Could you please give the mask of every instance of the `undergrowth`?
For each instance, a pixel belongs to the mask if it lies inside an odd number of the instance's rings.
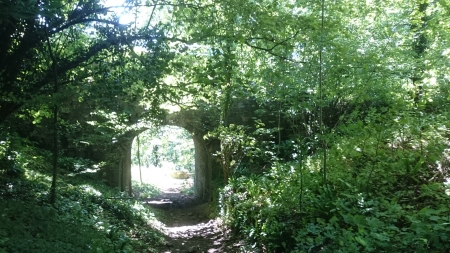
[[[327,182],[323,181],[321,153],[301,156],[295,161],[274,163],[270,170],[261,175],[251,174],[232,178],[229,184],[222,189],[220,196],[221,216],[230,227],[247,238],[250,243],[264,252],[351,252],[450,252],[450,197],[447,183],[449,163],[447,136],[445,124],[439,129],[423,128],[419,131],[404,124],[380,125],[380,121],[363,121],[356,121],[339,130],[341,135],[335,135],[327,141],[334,143],[328,151],[328,165]]]
[[[0,252],[99,252],[156,252],[155,248],[163,242],[163,235],[157,230],[161,226],[152,213],[139,202],[106,185],[94,175],[66,173],[62,170],[58,185],[58,198],[55,205],[48,204],[48,194],[50,189],[51,179],[45,172],[45,158],[37,155],[36,149],[30,157],[25,153],[15,152],[15,157],[6,157],[12,167],[2,167],[0,171]],[[34,159],[42,162],[40,169],[35,166]]]
[[[299,177],[301,167],[295,164],[276,166],[263,177],[241,177],[233,180],[223,189],[221,197],[221,214],[230,226],[244,235],[258,248],[265,249],[269,252],[448,252],[450,248],[449,238],[450,232],[450,199],[445,193],[443,184],[433,183],[422,185],[418,196],[427,199],[420,203],[404,202],[397,198],[388,198],[381,196],[372,196],[358,190],[355,186],[345,183],[340,186],[330,184],[324,187],[320,187],[318,176],[303,168],[304,182]],[[402,190],[397,190],[394,195],[402,195]]]

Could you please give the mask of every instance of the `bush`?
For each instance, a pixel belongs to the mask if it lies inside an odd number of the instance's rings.
[[[220,196],[221,214],[227,224],[247,237],[252,242],[270,252],[445,252],[450,250],[449,236],[450,228],[448,224],[450,211],[448,207],[449,199],[442,184],[436,183],[422,184],[419,198],[427,197],[426,206],[417,210],[414,203],[402,203],[400,199],[389,199],[379,195],[374,196],[343,180],[337,180],[322,187],[320,181],[320,174],[302,167],[298,164],[278,164],[269,172],[262,176],[242,177],[231,180],[229,185],[223,189]]]
[[[175,179],[189,179],[190,177],[190,173],[186,170],[176,170],[172,171],[170,175]]]
[[[160,194],[160,190],[156,187],[150,184],[142,183],[141,185],[141,183],[137,181],[133,181],[132,183],[132,187],[134,196],[135,197],[139,199],[144,199],[159,195]]]
[[[0,252],[155,252],[151,249],[157,247],[163,240],[162,234],[157,230],[158,223],[151,212],[141,204],[132,199],[128,199],[121,193],[97,181],[88,181],[84,178],[70,177],[71,184],[66,184],[64,176],[58,183],[59,198],[54,206],[47,205],[47,201],[50,182],[50,177],[44,175],[37,172],[26,170],[24,178],[2,178],[0,186],[0,209],[2,213],[0,217]]]

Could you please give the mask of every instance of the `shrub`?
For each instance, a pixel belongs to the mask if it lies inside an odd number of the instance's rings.
[[[416,252],[446,252],[450,250],[449,236],[450,229],[448,225],[450,210],[448,206],[450,200],[446,194],[444,185],[440,183],[421,184],[418,199],[427,198],[425,203],[404,202],[399,198],[387,198],[379,194],[367,194],[364,187],[360,188],[342,179],[330,180],[329,184],[323,186],[320,182],[320,174],[313,170],[309,170],[305,163],[303,167],[299,164],[279,164],[273,167],[271,171],[261,176],[242,177],[233,179],[222,191],[220,196],[221,214],[227,224],[247,237],[249,241],[270,252]],[[397,189],[399,194],[404,189]],[[424,207],[417,209],[419,205]]]

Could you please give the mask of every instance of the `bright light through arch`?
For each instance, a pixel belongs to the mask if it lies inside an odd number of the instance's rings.
[[[164,126],[159,129],[151,129],[144,132],[134,139],[132,146],[132,180],[134,184],[140,184],[142,174],[142,183],[152,185],[163,191],[193,193],[194,163],[194,144],[191,136],[189,132],[183,128],[172,126]],[[138,150],[138,137],[139,139],[139,153]]]

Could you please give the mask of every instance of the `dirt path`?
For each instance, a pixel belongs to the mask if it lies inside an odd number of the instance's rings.
[[[250,252],[241,250],[243,246],[242,242],[235,237],[231,236],[230,231],[225,230],[221,225],[219,219],[211,218],[212,208],[210,204],[206,203],[201,203],[191,195],[184,194],[180,192],[180,188],[170,188],[166,189],[162,189],[162,195],[144,200],[147,204],[162,211],[156,213],[158,220],[165,224],[166,244],[157,250],[162,253],[227,253]]]
[[[166,225],[166,239],[167,243],[165,247],[161,248],[161,252],[168,253],[174,253],[178,252],[185,253],[194,253],[206,252],[210,253],[227,252],[239,252],[240,243],[222,228],[218,220],[209,218],[209,208],[208,204],[202,204],[189,207],[177,207],[169,209],[164,212],[165,217],[161,217],[161,221]]]

